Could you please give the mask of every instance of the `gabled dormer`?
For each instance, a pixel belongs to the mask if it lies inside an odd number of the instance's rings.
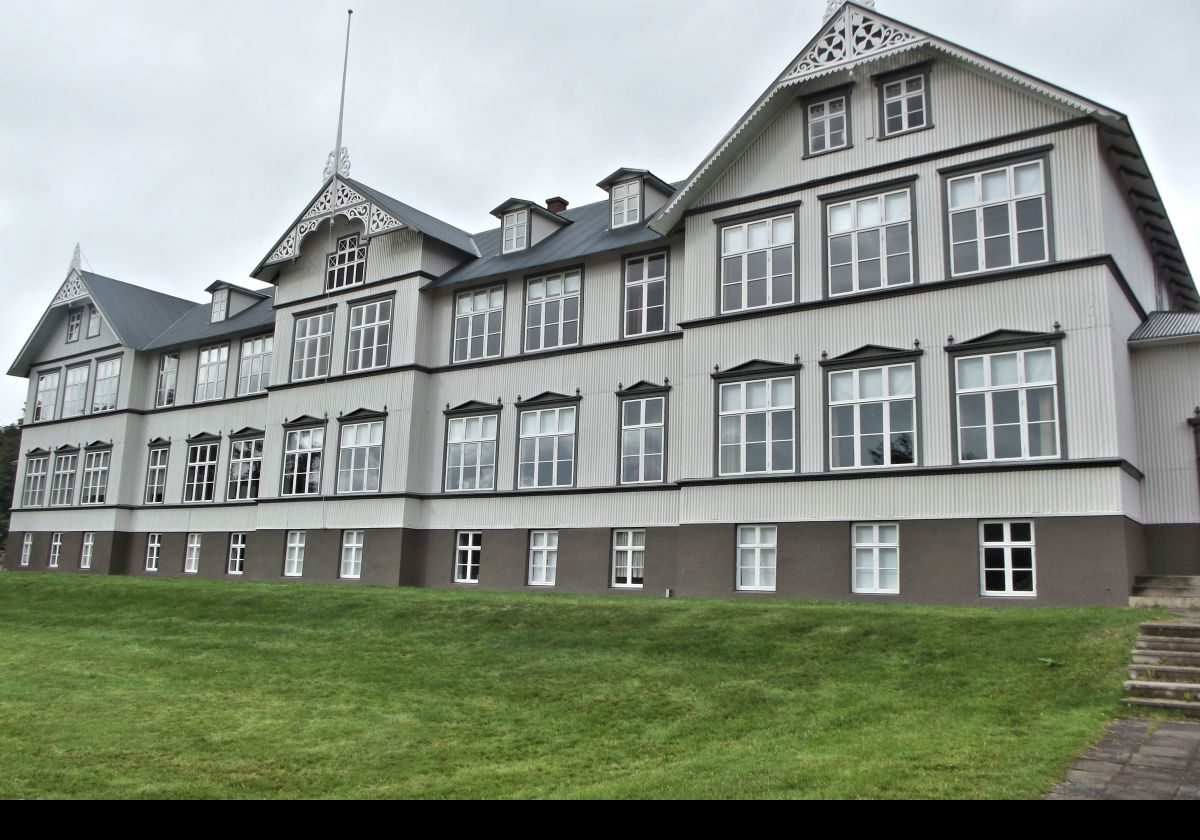
[[[614,229],[642,222],[663,206],[673,193],[672,187],[645,169],[620,168],[596,185],[610,194],[610,227]]]
[[[218,280],[204,290],[212,295],[210,306],[209,321],[213,323],[218,323],[231,318],[269,296],[267,293],[256,291]]]
[[[492,210],[491,214],[501,220],[501,254],[525,251],[572,222],[559,214],[567,208],[567,202],[560,197],[547,199],[547,208],[530,201],[513,197]]]

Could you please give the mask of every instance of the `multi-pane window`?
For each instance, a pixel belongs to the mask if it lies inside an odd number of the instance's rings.
[[[659,482],[663,480],[664,428],[665,397],[658,396],[640,399],[626,399],[621,404],[621,484]]]
[[[625,261],[625,273],[624,332],[627,337],[663,332],[665,326],[667,254],[660,254],[630,258]]]
[[[159,359],[159,364],[156,382],[156,394],[155,403],[156,407],[164,407],[176,405],[176,393],[178,377],[179,353],[163,353]]]
[[[613,186],[611,190],[612,220],[612,228],[634,223],[640,220],[640,180],[634,180]]]
[[[321,428],[310,428],[287,431],[285,441],[282,496],[319,494],[325,429]]]
[[[77,458],[76,454],[55,455],[50,498],[50,506],[62,506],[71,505],[76,476]]]
[[[53,420],[55,416],[59,379],[60,375],[58,371],[38,375],[38,380],[33,421]]]
[[[446,468],[445,487],[446,491],[471,490],[494,490],[498,415],[483,415],[470,417],[457,417],[449,419],[447,431]]]
[[[995,354],[956,358],[959,455],[961,461],[1051,458],[1059,456],[1056,351],[1052,348],[1040,348]]]
[[[528,581],[529,585],[546,586],[554,586],[556,581],[558,534],[557,530],[538,530],[530,532],[529,562]]]
[[[899,527],[895,523],[853,524],[853,583],[852,590],[857,593],[899,593],[898,553]]]
[[[360,579],[363,559],[364,531],[359,530],[349,530],[343,532],[342,548],[340,570],[340,577],[346,579]]]
[[[198,574],[200,553],[202,544],[202,534],[193,532],[188,534],[183,568],[183,572],[189,574]]]
[[[337,239],[335,251],[327,256],[326,288],[332,290],[362,283],[365,278],[366,256],[367,246],[359,243],[359,238],[356,233]]]
[[[147,545],[145,563],[145,571],[150,572],[157,572],[161,550],[161,533],[150,533],[147,537]]]
[[[498,357],[501,352],[501,342],[503,322],[504,286],[496,286],[490,288],[464,292],[456,296],[455,311],[453,361],[457,362]]]
[[[350,309],[350,324],[348,339],[346,372],[356,372],[381,368],[387,365],[389,352],[391,330],[392,300],[382,300],[355,306]]]
[[[888,136],[924,127],[928,124],[928,112],[926,96],[926,80],[923,74],[886,82],[881,87],[884,135]]]
[[[846,147],[850,141],[847,123],[847,99],[844,95],[823,101],[809,104],[806,110],[808,126],[808,154],[817,154]]]
[[[330,351],[333,320],[333,312],[326,312],[296,319],[294,341],[292,369],[292,377],[293,381],[308,379],[327,375],[329,371]]]
[[[577,345],[579,340],[580,298],[581,276],[578,269],[529,281],[526,292],[525,333],[525,351],[532,351]]]
[[[22,507],[28,507],[43,506],[49,460],[48,456],[29,457],[26,462],[26,468],[22,498]]]
[[[162,504],[165,500],[165,491],[169,453],[169,449],[164,447],[150,449],[148,455],[148,464],[144,500],[144,504]]]
[[[793,255],[794,219],[791,214],[723,228],[722,234],[722,312],[730,312],[792,302],[794,298],[793,283]]]
[[[527,243],[527,232],[528,210],[521,210],[503,215],[503,241],[502,252],[507,253],[524,249]]]
[[[518,474],[518,488],[571,486],[573,479],[576,410],[574,406],[525,411],[521,413]]]
[[[794,470],[794,379],[790,377],[720,384],[719,433],[719,475],[731,475],[760,472],[788,472]]]
[[[264,392],[269,384],[273,347],[273,335],[243,339],[241,348],[238,383],[238,395],[254,394]]]
[[[482,538],[482,531],[458,531],[456,537],[456,546],[454,576],[454,581],[458,583],[477,583],[479,579],[479,573]]]
[[[337,492],[342,493],[379,491],[380,485],[383,427],[382,420],[362,423],[344,424],[341,429],[338,468]]]
[[[229,548],[227,566],[227,574],[242,574],[244,570],[247,540],[247,536],[244,532],[230,533]]]
[[[641,529],[615,529],[613,533],[612,578],[612,587],[642,588],[644,580],[646,531]]]
[[[1035,549],[1033,523],[1028,521],[996,521],[980,523],[981,588],[983,595],[1024,595],[1031,596],[1035,594]]]
[[[830,296],[910,284],[913,280],[910,191],[906,189],[832,204],[828,208],[828,279]]]
[[[94,552],[95,536],[95,532],[85,532],[82,537],[82,543],[79,567],[82,571],[91,569]]]
[[[737,569],[736,588],[740,590],[774,591],[776,583],[776,555],[777,533],[776,526],[737,526]]]
[[[97,362],[95,384],[93,398],[92,412],[97,412],[109,410],[116,408],[121,362],[122,358],[118,357]]]
[[[90,369],[89,364],[77,367],[69,368],[66,373],[66,382],[64,391],[62,416],[66,418],[78,416],[84,414]]]
[[[291,530],[287,531],[284,570],[284,575],[290,577],[302,577],[303,569],[306,540],[306,531],[300,530]]]
[[[86,337],[90,338],[98,336],[101,330],[101,317],[99,311],[94,305],[90,305],[88,309],[88,321],[86,333]]]
[[[69,311],[68,316],[66,338],[66,342],[73,342],[79,339],[81,332],[83,311],[79,309]]]
[[[108,477],[111,453],[109,450],[85,452],[80,500],[81,504],[102,504],[106,501]]]
[[[225,344],[202,348],[199,355],[195,402],[222,399],[225,395],[228,364],[229,346]]]
[[[830,467],[836,469],[907,465],[915,464],[916,456],[915,396],[914,364],[903,364],[830,372],[829,380]]]
[[[1043,161],[1035,160],[947,179],[952,275],[961,275],[1047,261],[1049,249]]]
[[[210,321],[214,323],[223,321],[227,318],[229,295],[229,290],[224,288],[216,290],[212,293],[212,297],[210,317]]]
[[[204,502],[213,501],[215,497],[216,475],[218,462],[219,442],[203,442],[189,445],[188,449],[184,491],[184,502]]]
[[[227,501],[258,499],[264,441],[263,437],[230,441],[230,460],[227,491]]]
[[[33,533],[26,533],[23,537],[22,547],[19,562],[20,567],[26,567],[30,566],[33,543]]]
[[[50,550],[48,564],[49,568],[58,568],[60,564],[61,551],[62,547],[62,532],[53,532],[50,545]]]

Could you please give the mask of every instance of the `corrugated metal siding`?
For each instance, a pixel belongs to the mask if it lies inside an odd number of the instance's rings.
[[[1156,280],[1154,262],[1142,233],[1140,221],[1131,210],[1124,189],[1097,150],[1096,165],[1099,197],[1104,236],[1104,250],[1112,255],[1144,309],[1148,312],[1156,308]]]
[[[1144,346],[1133,352],[1133,372],[1143,461],[1140,466],[1145,474],[1143,497],[1146,523],[1179,523],[1200,521],[1200,494],[1193,432],[1187,421],[1200,401],[1200,344],[1184,344]]]
[[[1114,402],[1115,415],[1114,420],[1118,442],[1118,455],[1139,468],[1144,461],[1138,431],[1137,403],[1135,398],[1133,362],[1129,345],[1125,338],[1137,324],[1139,319],[1114,281],[1108,286],[1111,343],[1110,356],[1116,398]]]
[[[486,499],[439,499],[425,502],[422,515],[416,527],[435,529],[488,528],[595,527],[617,526],[638,527],[665,526],[677,524],[679,491],[551,495],[531,493],[527,496],[500,500]]]
[[[368,284],[398,276],[410,274],[421,269],[423,248],[433,241],[406,228],[371,238],[369,245],[366,280]]]
[[[472,260],[471,258],[429,236],[425,236],[420,246],[420,269],[428,273],[439,276],[466,261]]]
[[[1170,311],[1155,311],[1149,313],[1146,321],[1139,325],[1129,338],[1130,342],[1149,341],[1160,339],[1191,337],[1200,335],[1200,312]]]

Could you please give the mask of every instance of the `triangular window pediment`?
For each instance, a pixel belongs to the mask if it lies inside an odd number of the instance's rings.
[[[667,392],[671,389],[671,385],[661,385],[645,380],[641,380],[636,383],[626,388],[619,388],[616,392],[617,396],[621,397],[632,396],[642,394],[658,394]]]
[[[803,367],[797,362],[788,364],[759,359],[753,359],[728,369],[714,371],[711,375],[714,379],[743,378],[750,375],[761,374],[768,374],[766,375],[791,373]]]
[[[868,344],[838,356],[824,359],[819,363],[823,366],[841,366],[851,364],[882,362],[921,355],[923,351],[919,349],[904,349],[878,345]]]
[[[1042,332],[1006,329],[999,329],[966,341],[949,343],[945,347],[948,351],[958,351],[974,349],[986,349],[1016,345],[1026,345],[1059,340],[1065,335],[1060,331],[1050,332]]]
[[[244,438],[259,437],[265,434],[264,430],[258,428],[246,426],[235,432],[233,432],[228,436],[232,439],[239,439]]]
[[[53,451],[57,454],[65,454],[76,453],[80,450],[78,446],[64,444],[64,445],[58,447]]]
[[[47,456],[52,453],[50,451],[40,447],[26,451],[26,455],[29,457],[36,457]]]
[[[219,435],[207,432],[201,432],[187,438],[187,442],[190,444],[220,441],[221,437]]]
[[[863,59],[906,48],[928,38],[922,33],[909,29],[882,15],[848,1],[826,24],[820,33],[812,40],[798,59],[783,76],[782,81],[829,71],[838,67],[854,64]]]
[[[448,405],[443,414],[450,415],[471,414],[501,411],[502,407],[502,403],[488,403],[477,400],[470,400],[451,408]]]
[[[158,448],[170,445],[170,440],[159,437],[157,437],[148,441],[148,446],[152,448]]]
[[[545,391],[531,398],[517,401],[516,406],[523,407],[551,404],[560,404],[566,402],[578,402],[582,399],[578,394],[570,396],[555,392]]]
[[[382,419],[387,417],[387,412],[360,407],[353,411],[339,416],[339,422],[351,422]]]
[[[284,422],[282,425],[284,429],[290,429],[300,427],[322,425],[327,422],[327,418],[319,418],[305,414]]]
[[[85,445],[85,449],[90,450],[105,449],[109,449],[113,448],[113,443],[110,441],[95,440]]]

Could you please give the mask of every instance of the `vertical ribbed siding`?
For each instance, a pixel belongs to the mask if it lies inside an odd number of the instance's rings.
[[[429,240],[408,228],[373,237],[370,241],[368,249],[366,282],[370,283],[412,273],[421,268],[423,246]]]
[[[1196,453],[1192,429],[1187,423],[1200,399],[1200,383],[1196,380],[1200,367],[1200,343],[1189,343],[1137,346],[1133,352],[1133,367],[1141,443],[1143,456],[1145,521],[1150,524],[1200,522],[1200,491],[1198,484]]]
[[[1156,288],[1154,262],[1141,229],[1141,222],[1130,208],[1128,197],[1111,169],[1097,152],[1098,186],[1106,252],[1112,255],[1144,309],[1150,311],[1156,309]]]
[[[520,497],[429,500],[423,503],[423,514],[417,527],[433,529],[472,528],[607,527],[643,527],[677,525],[679,491],[664,490],[651,492],[576,494],[540,494],[533,492]]]
[[[1111,370],[1116,398],[1114,402],[1114,420],[1117,438],[1117,454],[1134,465],[1140,468],[1144,461],[1139,434],[1139,419],[1137,402],[1135,398],[1133,360],[1127,339],[1139,325],[1140,320],[1115,282],[1110,282],[1107,289],[1109,301],[1110,325],[1109,332],[1111,347],[1110,354]]]

